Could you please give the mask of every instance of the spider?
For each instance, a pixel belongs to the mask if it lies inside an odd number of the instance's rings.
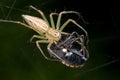
[[[38,9],[31,5],[30,8],[34,10],[40,14],[42,18],[40,18],[28,15],[22,15],[23,20],[24,19],[26,23],[25,23],[18,21],[1,20],[0,21],[1,22],[9,22],[19,24],[29,28],[37,32],[39,34],[37,35],[33,35],[30,40],[31,41],[35,38],[37,38],[36,42],[35,42],[37,47],[40,51],[44,58],[48,60],[52,60],[59,61],[67,66],[72,67],[81,67],[82,63],[87,60],[88,56],[88,52],[85,45],[85,39],[82,37],[84,37],[88,38],[88,34],[86,30],[78,24],[75,20],[71,19],[69,19],[66,21],[61,25],[61,18],[63,14],[75,14],[79,15],[79,13],[75,11],[63,11],[58,14],[59,13],[52,13],[49,15],[50,19],[50,24],[48,21],[46,17],[42,11]],[[76,32],[71,33],[63,32],[64,29],[70,22],[74,24],[82,30],[85,34],[85,37],[84,35],[80,35]],[[41,48],[40,43],[46,43],[48,44],[47,49],[51,57],[48,57],[46,56]],[[83,60],[84,57],[84,61],[80,62],[79,64],[79,61],[74,63],[73,64],[74,60],[73,58],[70,59],[70,55],[71,56],[75,57],[75,60]],[[56,25],[55,24],[53,18],[54,15],[58,15],[58,17]],[[78,49],[79,48],[75,48],[75,44],[82,46]],[[59,56],[61,55],[59,54],[63,55],[64,52],[64,56]],[[76,58],[76,56],[77,56],[79,57]],[[73,59],[72,62],[71,59],[72,59]],[[79,58],[81,59],[78,59]]]

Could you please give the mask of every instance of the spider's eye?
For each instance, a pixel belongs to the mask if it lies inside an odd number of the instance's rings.
[[[53,37],[60,37],[62,35],[60,33],[56,31],[56,33],[55,31],[53,35],[55,36]]]

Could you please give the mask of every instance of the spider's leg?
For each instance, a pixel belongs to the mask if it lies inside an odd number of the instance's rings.
[[[38,9],[31,5],[30,7],[29,5],[30,8],[38,12],[45,21],[45,23],[46,21],[49,26],[49,23],[46,17],[42,11]]]
[[[46,38],[40,35],[33,35],[30,40],[31,43],[34,38],[41,39],[46,39]]]
[[[44,53],[39,44],[42,43],[48,43],[48,41],[46,40],[38,40],[37,42],[36,40],[36,45],[38,49],[39,49],[41,53],[44,57],[44,58],[48,60],[55,61],[55,59],[48,58]]]
[[[87,31],[74,20],[73,19],[69,19],[61,26],[60,31],[61,31],[71,22],[77,26],[84,31],[86,35],[88,35]]]
[[[21,25],[32,29],[30,26],[24,23],[19,21],[15,21],[5,20],[0,20],[0,22],[4,22],[8,23],[6,22],[11,23],[20,24]]]
[[[50,53],[54,55],[56,57],[61,61],[62,61],[64,60],[57,55],[55,55],[57,54],[53,52],[50,48],[52,43],[49,43],[47,49],[49,49],[47,50],[51,52]],[[56,61],[58,61],[57,59]]]
[[[63,14],[70,14],[68,13],[72,14],[73,13],[78,15],[79,17],[79,13],[75,11],[63,11],[61,12],[60,12],[57,20],[56,29],[59,30],[60,26],[60,24],[61,18]]]
[[[50,16],[50,20],[51,26],[54,30],[55,28],[55,24],[53,19],[53,15],[58,15],[58,13],[52,13],[48,16]]]

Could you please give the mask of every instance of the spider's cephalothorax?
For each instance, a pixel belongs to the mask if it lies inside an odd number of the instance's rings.
[[[50,60],[55,60],[60,61],[64,64],[71,67],[81,67],[86,60],[87,60],[88,56],[88,52],[85,45],[86,45],[84,41],[85,41],[84,37],[88,39],[88,34],[86,30],[77,23],[76,22],[75,20],[71,19],[69,19],[66,21],[61,25],[61,18],[63,14],[77,14],[79,17],[79,13],[75,11],[63,11],[59,13],[51,13],[49,17],[50,17],[50,24],[44,14],[41,10],[39,10],[32,6],[29,7],[36,11],[40,14],[42,18],[40,18],[28,15],[22,15],[22,16],[26,23],[25,23],[18,21],[1,20],[0,21],[1,22],[7,22],[16,23],[22,25],[31,29],[37,32],[39,34],[37,35],[33,35],[33,38],[32,36],[31,41],[35,38],[37,38],[36,45],[37,47],[45,58],[45,59]],[[85,34],[86,35],[79,35],[78,33],[74,32],[70,34],[70,33],[63,32],[63,30],[70,22],[74,24],[82,30]],[[49,53],[52,57],[52,59],[47,57],[44,53],[40,46],[40,43],[48,43],[47,50],[48,48]],[[53,18],[54,15],[57,15],[58,17],[57,22],[55,25]],[[77,34],[77,36],[73,35],[76,34]]]
[[[86,42],[85,41],[84,35],[80,35],[76,32],[74,32],[70,34],[62,34],[62,37],[60,41],[56,44],[52,44],[49,51],[50,55],[51,53],[55,53],[57,55],[52,55],[50,56],[57,60],[61,62],[67,66],[72,67],[77,67],[75,68],[80,67],[82,67],[86,61],[88,59],[89,55],[88,51],[85,45]]]

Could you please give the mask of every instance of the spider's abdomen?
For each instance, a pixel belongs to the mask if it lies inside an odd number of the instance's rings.
[[[60,32],[56,30],[51,28],[51,26],[50,28],[47,22],[46,23],[43,19],[36,17],[27,15],[23,15],[21,16],[25,19],[26,23],[30,26],[27,26],[32,29],[41,34],[45,34],[43,35],[48,39],[52,41],[58,41],[60,39],[61,35],[61,33]]]
[[[29,26],[29,28],[33,29],[34,30],[39,33],[43,33],[47,32],[50,27],[49,27],[48,23],[43,20],[43,19],[36,17],[28,15],[22,15],[22,16],[26,22]]]

